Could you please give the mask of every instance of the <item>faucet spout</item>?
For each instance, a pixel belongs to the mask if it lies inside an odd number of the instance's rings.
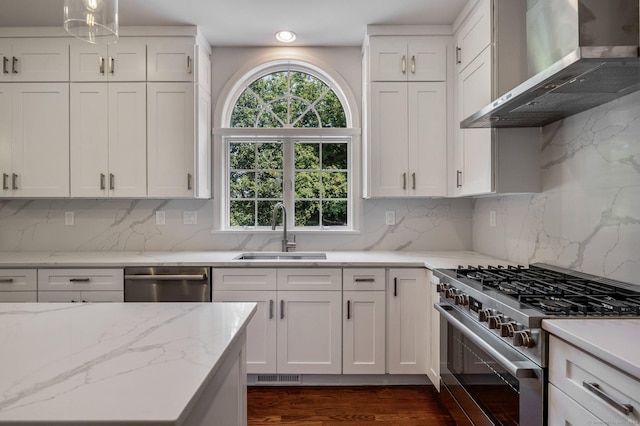
[[[275,230],[276,228],[278,216],[278,211],[281,209],[283,213],[283,229],[282,248],[282,252],[287,252],[291,249],[296,248],[295,237],[293,241],[288,241],[287,228],[287,219],[286,208],[282,202],[279,202],[274,205],[273,211],[272,224],[272,230]]]

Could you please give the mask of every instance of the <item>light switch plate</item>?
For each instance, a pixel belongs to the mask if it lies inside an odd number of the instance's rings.
[[[75,219],[73,210],[68,212],[65,212],[65,225],[69,226],[73,226],[75,223]]]
[[[197,212],[193,211],[184,211],[183,214],[183,223],[186,225],[193,225],[197,224]]]
[[[396,223],[395,215],[395,211],[386,211],[385,214],[385,224],[388,225],[395,225]]]
[[[490,227],[496,227],[497,218],[496,211],[490,211],[489,214],[489,223]]]
[[[165,211],[156,211],[156,225],[165,225]]]

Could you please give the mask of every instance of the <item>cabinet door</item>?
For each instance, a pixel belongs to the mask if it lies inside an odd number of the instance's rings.
[[[194,149],[194,85],[189,83],[147,83],[147,97],[148,117],[147,121],[148,135],[148,197],[170,198],[193,197]]]
[[[69,82],[69,42],[63,39],[47,39],[37,38],[35,39],[27,39],[15,40],[13,43],[13,53],[12,62],[15,58],[15,66],[12,65],[13,82]]]
[[[144,82],[146,79],[146,44],[144,40],[133,39],[129,38],[121,38],[118,43],[109,45],[107,68],[106,66],[109,81],[124,82]]]
[[[277,270],[277,287],[278,291],[287,290],[314,290],[327,291],[331,290],[342,291],[342,269],[316,268],[296,268],[286,269],[282,268]]]
[[[406,37],[408,43],[407,68],[408,81],[437,81],[446,82],[447,78],[447,43],[444,38],[432,37]]]
[[[446,196],[447,192],[447,141],[447,106],[446,83],[442,82],[434,83],[408,83],[408,116],[409,150],[408,157],[409,165],[408,170],[410,175],[408,181],[409,195],[416,196]]]
[[[37,271],[34,269],[0,269],[0,292],[14,292],[37,291]]]
[[[214,290],[212,296],[213,302],[257,302],[257,311],[247,327],[246,357],[248,374],[273,374],[277,373],[276,358],[276,332],[277,322],[275,314],[276,291],[222,291]]]
[[[492,22],[492,0],[482,0],[456,33],[457,65],[458,72],[462,71],[487,47],[491,44],[492,34],[491,28]]]
[[[385,325],[386,321],[385,310],[385,291],[344,291],[343,296],[343,374],[385,374]]]
[[[38,302],[49,303],[77,303],[82,302],[81,293],[80,291],[38,291]]]
[[[585,408],[569,397],[553,385],[549,383],[548,388],[548,425],[599,425],[612,424],[601,420]]]
[[[195,47],[193,41],[175,40],[154,40],[149,42],[148,47],[148,71],[147,75],[148,81],[181,82],[194,82],[195,66],[194,60],[195,56]]]
[[[460,129],[462,156],[462,165],[461,176],[457,178],[461,186],[459,195],[471,195],[487,193],[493,191],[493,150],[492,129]],[[491,49],[487,48],[477,59],[464,70],[459,79],[460,119],[466,118],[491,102]]]
[[[408,186],[408,146],[407,105],[407,83],[371,83],[369,87],[370,111],[369,124],[370,128],[369,141],[369,158],[370,166],[369,175],[370,195],[374,197],[397,196],[405,196]]]
[[[12,194],[16,197],[69,197],[69,83],[22,83],[13,85],[12,163],[16,189]]]
[[[407,55],[407,42],[405,37],[397,36],[372,36],[370,40],[369,62],[370,81],[407,81],[407,74],[409,65]]]
[[[107,125],[108,111],[108,96],[106,83],[72,83],[70,87],[70,150],[71,172],[71,197],[106,197],[108,193],[106,181],[108,174],[108,129]]]
[[[108,185],[111,197],[134,197],[141,198],[147,196],[147,174],[146,159],[147,151],[146,128],[145,122],[141,118],[146,116],[146,83],[109,83],[109,145],[109,170]]]
[[[101,302],[99,303],[108,302],[124,302],[124,291],[80,291],[80,301],[86,303]]]
[[[0,291],[0,303],[32,303],[37,302],[37,291]]]
[[[277,369],[279,374],[341,374],[342,343],[341,310],[342,294],[338,291],[278,291],[278,313],[277,350],[278,354]]]
[[[2,69],[0,73],[0,82],[12,81],[11,67],[12,63],[12,45],[10,40],[0,40],[0,61],[3,61],[0,65]]]
[[[426,368],[426,307],[428,303],[426,269],[389,269],[390,287],[387,293],[388,310],[387,337],[388,373],[393,374],[426,374]]]
[[[73,82],[102,82],[107,81],[108,69],[107,70],[108,50],[108,45],[93,44],[78,40],[72,40],[70,44],[70,80]]]
[[[12,161],[11,162],[12,140],[12,85],[8,84],[0,83],[0,173],[2,176],[2,185],[0,188],[0,195],[4,197],[9,197],[12,193],[11,187]],[[0,52],[0,60],[2,55]]]

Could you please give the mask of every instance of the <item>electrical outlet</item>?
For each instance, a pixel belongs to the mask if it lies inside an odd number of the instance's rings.
[[[75,219],[73,210],[68,212],[65,212],[65,225],[69,226],[73,226],[75,223]]]
[[[489,226],[492,227],[496,227],[497,218],[496,213],[496,211],[490,211],[489,214]]]
[[[395,225],[396,223],[395,215],[395,211],[386,211],[385,214],[385,224],[388,225]]]
[[[188,225],[193,225],[197,224],[197,212],[193,211],[184,211],[183,214],[183,224]]]
[[[165,225],[165,211],[156,211],[156,225]]]

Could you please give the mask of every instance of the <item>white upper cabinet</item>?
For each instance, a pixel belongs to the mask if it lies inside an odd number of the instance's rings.
[[[447,43],[440,38],[424,36],[371,36],[370,40],[369,53],[370,57],[369,62],[369,81],[446,81],[446,55]]]
[[[455,54],[458,73],[466,68],[483,50],[491,44],[492,38],[491,33],[492,27],[491,0],[482,0],[477,7],[474,12],[459,29],[456,34],[456,50]]]
[[[71,197],[146,197],[146,163],[146,127],[144,121],[139,119],[146,116],[146,83],[72,83],[71,88]]]
[[[147,77],[148,81],[164,82],[194,82],[197,71],[196,57],[195,55],[196,47],[192,40],[168,39],[169,40],[154,39],[149,41],[148,46],[147,69]]]
[[[0,60],[2,60],[2,71],[0,75],[0,81],[27,82],[63,82],[69,80],[69,41],[62,39],[49,39],[36,38],[32,39],[6,39],[0,40]]]
[[[119,82],[128,81],[134,82],[138,81],[142,82],[146,80],[146,42],[142,39],[121,37],[117,44],[105,45],[96,45],[76,40],[72,41],[70,48],[70,75],[71,81],[78,82],[117,81]]]
[[[0,85],[0,109],[11,112],[0,119],[0,151],[2,155],[2,195],[6,197],[69,197],[69,83],[12,83]]]

